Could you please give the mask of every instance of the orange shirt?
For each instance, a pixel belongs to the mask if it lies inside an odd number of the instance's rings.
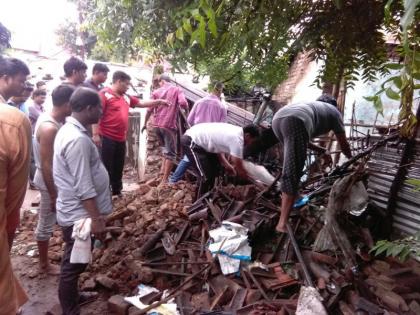
[[[4,99],[0,94],[0,302],[1,314],[16,314],[17,309],[27,301],[27,296],[14,276],[10,260],[7,232],[13,232],[19,223],[20,209],[23,202],[26,191],[28,178],[31,146],[31,127],[28,118],[21,112],[17,109],[6,104]]]

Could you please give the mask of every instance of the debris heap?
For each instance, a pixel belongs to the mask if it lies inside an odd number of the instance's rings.
[[[110,311],[116,314],[142,314],[172,300],[176,303],[180,314],[296,314],[312,314],[308,306],[302,305],[301,288],[308,284],[305,271],[309,269],[309,277],[319,293],[319,298],[329,314],[420,314],[420,268],[417,262],[410,260],[404,263],[394,258],[375,259],[369,253],[384,215],[369,204],[355,215],[344,211],[346,199],[352,200],[351,193],[355,184],[366,180],[364,172],[359,170],[343,178],[335,173],[333,177],[322,180],[292,212],[290,222],[300,248],[298,253],[289,234],[274,233],[278,217],[279,193],[262,192],[254,185],[236,186],[232,185],[218,186],[192,204],[194,186],[185,182],[159,187],[157,178],[141,185],[136,193],[126,195],[121,199],[114,200],[114,211],[107,219],[107,234],[104,242],[95,244],[92,263],[80,279],[81,290],[99,290],[112,297],[107,301]],[[221,226],[224,221],[236,223],[247,229],[249,244],[252,249],[251,261],[242,261],[238,272],[226,275],[221,272],[219,256],[226,254],[221,251],[211,254],[208,247],[211,242],[208,232]],[[143,310],[130,306],[123,297],[135,295],[140,284],[156,288],[158,292],[152,292],[142,297],[141,302],[149,307]],[[28,239],[32,236],[27,229],[34,229],[34,216],[26,213],[25,224],[19,238]],[[62,243],[56,231],[52,240],[52,258],[58,261]],[[15,249],[21,254],[26,254],[28,246]],[[314,251],[314,243],[324,246],[322,251]]]

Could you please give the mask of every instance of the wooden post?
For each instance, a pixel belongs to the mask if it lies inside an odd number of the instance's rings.
[[[406,179],[407,171],[409,164],[412,159],[415,152],[416,136],[419,130],[420,124],[420,106],[419,106],[416,113],[417,123],[412,137],[408,139],[405,139],[405,146],[402,153],[402,157],[396,174],[390,188],[388,203],[386,211],[388,219],[384,228],[384,233],[389,236],[391,235],[392,231],[393,216],[395,212],[397,201],[398,192],[399,192],[404,181]]]

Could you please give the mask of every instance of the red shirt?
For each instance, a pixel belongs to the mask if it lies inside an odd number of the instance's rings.
[[[154,116],[153,126],[161,128],[166,128],[176,130],[177,128],[177,117],[180,107],[187,109],[188,107],[188,103],[186,99],[182,90],[178,87],[169,83],[165,82],[163,86],[152,93],[152,99],[164,99],[169,102],[169,106],[160,106],[152,108],[149,108],[149,111],[153,111]]]
[[[104,88],[99,93],[102,102],[103,114],[99,122],[99,134],[113,140],[122,142],[126,140],[126,136],[128,127],[128,118],[129,108],[134,107],[139,103],[139,99],[135,97],[126,95],[119,95],[113,92],[111,88]]]

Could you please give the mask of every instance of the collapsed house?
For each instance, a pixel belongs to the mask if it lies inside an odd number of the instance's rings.
[[[164,314],[401,314],[418,314],[420,310],[420,267],[412,257],[404,262],[392,257],[375,257],[370,251],[375,241],[384,237],[391,231],[396,234],[413,234],[420,229],[419,196],[405,178],[419,178],[417,153],[420,148],[419,140],[402,141],[389,128],[381,133],[361,135],[352,131],[350,137],[356,157],[339,167],[327,170],[317,165],[316,159],[310,156],[303,186],[303,197],[296,206],[291,216],[289,234],[276,234],[273,230],[278,218],[279,196],[275,186],[271,187],[236,182],[222,177],[214,189],[193,203],[193,184],[184,181],[172,186],[158,187],[159,181],[156,177],[160,160],[156,139],[149,135],[147,169],[149,179],[134,192],[114,201],[114,211],[107,219],[107,235],[104,244],[98,244],[93,251],[93,261],[89,268],[80,278],[81,290],[100,290],[108,300],[109,311],[115,314],[143,314],[154,312]],[[228,112],[229,122],[238,125],[252,123],[254,115],[235,106],[229,106]],[[29,237],[26,232],[34,229],[35,216],[27,212],[18,241]],[[54,233],[50,256],[59,262],[62,243],[59,233]],[[191,103],[206,95],[202,92],[179,83]],[[333,147],[333,138],[319,139]],[[262,157],[260,163],[268,165],[271,161]],[[26,254],[26,248],[21,247],[22,254]]]

